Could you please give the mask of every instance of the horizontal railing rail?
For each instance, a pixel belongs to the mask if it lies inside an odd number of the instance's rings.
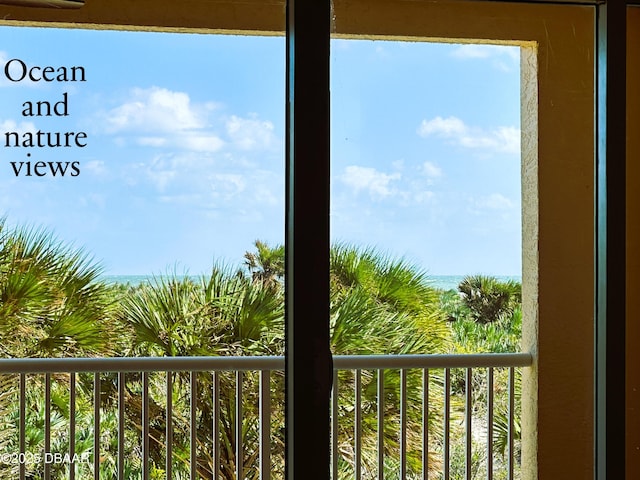
[[[482,353],[480,354],[438,354],[416,355],[339,355],[333,356],[334,369],[403,369],[426,368],[432,369],[453,368],[520,367],[532,366],[533,356],[529,353]]]
[[[181,372],[196,371],[247,371],[284,370],[284,356],[207,356],[205,357],[122,357],[100,358],[35,358],[13,359],[0,359],[0,373],[63,373],[128,372],[144,372],[167,371]]]
[[[121,357],[99,358],[8,358],[0,359],[0,373],[64,373],[181,371],[242,371],[283,370],[285,363],[284,356],[203,356],[198,357]],[[460,368],[519,367],[532,366],[533,356],[529,353],[483,353],[481,354],[437,354],[415,355],[333,355],[333,369],[359,369]]]
[[[284,356],[209,357],[53,358],[0,359],[0,375],[17,375],[15,446],[18,460],[11,472],[12,478],[27,479],[32,473],[24,459],[37,450],[46,456],[38,477],[47,480],[54,478],[131,478],[131,452],[140,450],[137,467],[141,480],[151,479],[152,469],[164,468],[164,477],[170,479],[181,468],[190,479],[209,478],[256,478],[266,480],[282,475],[283,382]],[[334,379],[331,426],[332,479],[385,477],[391,467],[399,479],[429,479],[435,474],[444,480],[476,478],[479,448],[474,441],[480,428],[484,437],[482,478],[494,479],[494,431],[495,391],[499,391],[506,410],[506,460],[501,465],[510,480],[514,479],[516,422],[517,416],[515,401],[516,369],[533,365],[534,357],[528,353],[450,355],[333,355]],[[92,435],[92,461],[84,466],[72,463],[54,472],[55,462],[47,462],[46,455],[57,453],[59,459],[72,459],[77,453],[76,445],[88,430]],[[36,448],[28,442],[26,433],[38,394],[43,400],[41,441]],[[55,409],[69,420],[61,434],[52,424]],[[114,455],[115,473],[102,474],[105,454]],[[54,438],[66,437],[66,458],[54,446]],[[88,406],[92,411],[89,422],[75,418]],[[105,438],[117,437],[117,453]],[[483,408],[473,404],[476,393],[482,398]],[[115,428],[106,419],[115,411]],[[421,449],[420,460],[415,459],[415,448]],[[126,445],[137,437],[138,446]],[[459,441],[461,452],[451,450]],[[69,406],[61,407],[61,394]],[[420,474],[415,471],[416,460],[421,466]],[[0,460],[8,458],[6,446]],[[460,457],[465,464],[460,474]],[[478,410],[487,411],[479,419]],[[494,374],[504,371],[499,380]],[[275,381],[272,372],[280,372]]]

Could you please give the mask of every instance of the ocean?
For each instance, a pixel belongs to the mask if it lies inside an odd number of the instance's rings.
[[[458,285],[465,276],[463,275],[432,275],[428,277],[432,286],[439,289],[446,290],[456,290]],[[124,284],[137,285],[143,282],[153,279],[154,275],[104,275],[102,280],[110,284]],[[507,281],[512,280],[521,282],[521,276],[511,276],[497,275],[494,277],[501,281]],[[191,278],[196,279],[200,278],[200,276],[191,276]]]

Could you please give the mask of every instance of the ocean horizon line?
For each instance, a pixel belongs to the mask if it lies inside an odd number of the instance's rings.
[[[188,278],[195,280],[202,278],[203,274],[196,275],[186,274],[179,275],[167,274],[125,274],[123,275],[101,275],[100,280],[109,284],[124,284],[137,285],[155,279],[160,279],[169,277]],[[437,275],[427,275],[429,282],[436,288],[443,290],[456,290],[459,284],[464,277],[476,274],[458,275],[453,274],[447,275]],[[522,275],[504,275],[482,274],[488,276],[493,277],[500,281],[513,281],[522,282]]]

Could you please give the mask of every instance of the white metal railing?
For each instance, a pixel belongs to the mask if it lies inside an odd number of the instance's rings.
[[[150,441],[159,442],[151,433],[150,405],[164,408],[164,469],[166,478],[174,478],[176,401],[181,402],[180,410],[187,410],[188,452],[188,478],[227,478],[244,479],[248,472],[246,462],[257,460],[252,478],[270,480],[272,472],[272,425],[275,408],[282,408],[272,400],[281,386],[284,357],[193,357],[0,359],[0,374],[17,375],[18,390],[17,451],[0,453],[0,461],[11,461],[14,474],[22,480],[27,478],[28,452],[26,441],[28,388],[44,390],[44,416],[41,452],[42,479],[52,479],[51,469],[57,459],[66,459],[60,452],[52,452],[52,383],[68,385],[68,461],[76,456],[78,375],[93,374],[93,439],[92,460],[87,470],[94,479],[101,478],[101,454],[104,450],[101,417],[107,407],[102,387],[112,385],[117,406],[117,457],[114,476],[119,479],[127,478],[125,451],[132,436],[127,430],[127,377],[135,376],[140,388],[140,421],[139,428],[140,478],[149,480],[152,463]],[[398,371],[398,401],[393,414],[397,419],[397,478],[430,478],[430,437],[435,433],[430,429],[429,418],[435,414],[429,399],[441,388],[443,412],[435,412],[442,420],[438,469],[443,480],[451,479],[452,372],[464,371],[464,478],[472,479],[473,395],[472,380],[475,369],[486,369],[486,479],[492,480],[494,473],[493,419],[494,411],[494,369],[506,369],[508,373],[507,393],[508,411],[507,479],[514,479],[515,368],[531,366],[532,356],[526,353],[513,354],[334,356],[334,394],[332,398],[332,475],[335,480],[346,475],[343,467],[347,465],[348,477],[358,479],[376,474],[380,480],[384,478],[389,426],[385,400],[388,395],[395,395],[385,383]],[[415,439],[408,440],[408,412],[416,412],[416,405],[409,405],[409,394],[417,393],[407,383],[410,377],[414,385],[416,374],[421,378],[420,396],[421,468],[419,476],[407,470],[409,447],[416,448]],[[203,450],[203,441],[198,435],[199,394],[206,393],[211,403],[211,438],[206,445],[210,468],[199,472],[198,452]],[[376,414],[376,465],[367,465],[363,458],[363,417]],[[257,452],[243,452],[243,407],[257,410]],[[353,432],[345,434],[340,424],[340,408],[353,417]],[[363,378],[368,382],[367,393],[375,386],[375,414],[371,402],[363,406]],[[248,394],[244,386],[245,374],[257,379],[257,392]],[[234,465],[221,466],[221,452],[232,447]],[[234,388],[220,386],[220,380],[226,371],[235,376]],[[65,478],[89,478],[76,472],[78,467],[72,461]],[[186,398],[174,384],[180,372],[188,393]],[[209,372],[207,392],[197,391],[203,389],[201,372]],[[227,403],[227,419],[221,413],[222,396]],[[280,383],[272,381],[272,372],[278,372]],[[159,399],[157,384],[161,384],[164,391]],[[221,428],[226,428],[227,435],[223,441]],[[347,443],[349,452],[340,451]],[[165,382],[157,382],[162,373]],[[109,374],[118,376],[115,383]],[[154,388],[150,388],[151,375]]]

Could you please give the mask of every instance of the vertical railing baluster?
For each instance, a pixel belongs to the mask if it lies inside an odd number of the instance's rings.
[[[172,480],[173,450],[172,451],[173,443],[173,372],[169,371],[166,374],[166,426],[165,433],[166,441],[165,456],[166,454],[165,463],[165,473],[168,480]]]
[[[243,412],[242,404],[243,396],[243,372],[239,370],[236,373],[236,416],[235,429],[236,437],[235,441],[236,473],[236,480],[244,479],[243,456],[242,420]]]
[[[271,415],[270,382],[270,370],[262,370],[260,373],[260,381],[259,385],[260,391],[260,406],[259,410],[260,420],[260,480],[270,480],[271,463],[270,458]]]
[[[47,457],[51,449],[51,373],[45,373],[45,402],[44,409],[45,407],[44,418],[44,451],[45,455],[44,460],[44,480],[50,480],[50,464]]]
[[[384,394],[384,370],[380,369],[378,371],[377,393],[378,399],[378,417],[377,421],[378,425],[378,436],[377,440],[378,454],[378,480],[384,480]]]
[[[25,433],[26,427],[26,375],[22,372],[19,377],[19,430],[19,453],[21,454],[21,458],[25,456],[26,446],[26,437]],[[20,480],[25,480],[26,476],[26,471],[25,462],[19,462],[19,472]]]
[[[429,370],[425,368],[423,371],[423,378],[422,376],[423,387],[422,420],[422,480],[428,480],[429,474]]]
[[[100,421],[101,386],[100,372],[94,372],[94,431],[93,454],[94,480],[99,480],[100,476],[100,438],[101,434]]]
[[[509,391],[508,423],[508,479],[513,480],[514,476],[514,456],[515,458],[514,449],[514,408],[515,386],[515,371],[514,367],[509,367],[509,383],[508,387]]]
[[[472,412],[473,408],[472,401],[472,376],[473,372],[472,368],[466,368],[465,389],[465,463],[466,479],[471,480],[472,474]]]
[[[212,399],[213,409],[212,428],[213,462],[213,480],[217,480],[218,479],[220,464],[220,450],[219,427],[220,416],[219,403],[219,372],[213,371],[213,388]]]
[[[150,425],[149,396],[149,372],[143,372],[142,375],[142,449],[142,476],[143,480],[149,480],[150,476],[150,467],[149,430]]]
[[[76,373],[69,373],[69,457],[74,460],[75,450],[76,418],[75,420],[76,412]],[[69,480],[75,480],[75,462],[71,462],[69,465]]]
[[[405,369],[401,369],[400,372],[400,480],[406,480],[407,451],[407,439],[406,441],[407,428],[407,373]]]
[[[338,391],[339,387],[338,373],[337,369],[333,369],[333,379],[331,397],[331,454],[332,464],[331,471],[333,480],[338,480],[338,420],[339,416],[338,411],[338,403],[339,395]]]
[[[494,401],[494,390],[493,386],[494,382],[494,371],[493,367],[488,367],[487,380],[487,480],[493,480],[493,443]]]
[[[445,367],[444,397],[444,428],[443,437],[444,445],[443,452],[444,456],[443,460],[444,476],[444,480],[449,480],[450,476],[450,402],[450,390],[451,386],[450,369]]]
[[[190,425],[189,429],[190,433],[190,480],[197,480],[197,424],[196,420],[197,410],[197,372],[191,370],[189,379],[190,387]]]
[[[362,430],[362,420],[361,397],[361,370],[357,369],[355,372],[355,402],[354,409],[355,407],[354,420],[354,458],[355,480],[361,480],[361,452]]]
[[[125,469],[125,428],[126,430],[125,417],[126,404],[125,395],[125,372],[118,372],[118,450],[117,473],[118,480],[126,480],[124,475]]]

